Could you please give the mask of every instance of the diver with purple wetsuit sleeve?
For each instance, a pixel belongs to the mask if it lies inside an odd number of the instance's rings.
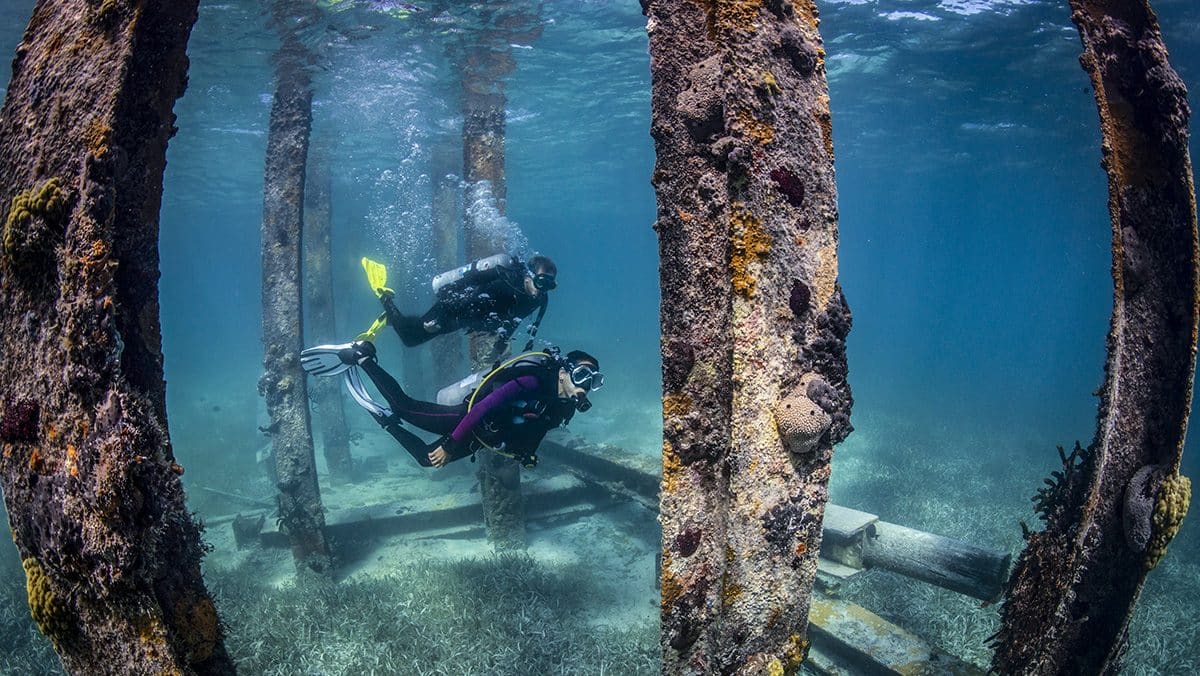
[[[392,376],[378,364],[374,345],[366,340],[348,344],[310,347],[301,354],[302,367],[313,375],[343,375],[352,397],[423,466],[439,467],[485,448],[513,457],[529,468],[537,464],[536,451],[547,431],[568,423],[575,413],[592,407],[586,395],[604,384],[597,358],[578,350],[559,356],[556,350],[530,353],[493,368],[460,403],[449,405],[418,400],[409,396]],[[360,380],[359,370],[366,374],[386,400],[386,406],[372,399]],[[403,422],[441,436],[430,445],[403,426]]]

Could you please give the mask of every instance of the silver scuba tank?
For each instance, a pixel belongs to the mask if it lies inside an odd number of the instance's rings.
[[[477,273],[487,272],[497,268],[506,267],[514,267],[518,261],[512,256],[506,253],[499,253],[441,273],[432,278],[432,289],[435,294],[448,285],[458,281],[462,279],[472,272]]]
[[[441,405],[451,406],[463,403],[476,388],[480,386],[485,378],[498,369],[490,368],[475,372],[454,383],[439,390],[435,401]],[[512,360],[506,367],[537,365],[543,364],[547,357],[542,353],[535,352],[523,357]]]
[[[439,390],[436,398],[437,404],[451,406],[461,404],[491,371],[491,368],[473,373],[458,381]]]

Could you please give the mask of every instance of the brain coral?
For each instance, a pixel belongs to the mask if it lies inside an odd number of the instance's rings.
[[[68,606],[53,593],[48,579],[36,558],[30,557],[23,560],[22,564],[27,578],[27,594],[31,615],[41,632],[57,644],[61,643],[70,636],[72,629],[72,619]]]
[[[1146,564],[1150,568],[1155,567],[1166,551],[1169,543],[1178,531],[1189,507],[1190,499],[1190,480],[1186,477],[1176,474],[1166,478],[1163,482],[1153,514],[1153,532],[1148,544]]]
[[[831,423],[831,418],[818,404],[807,396],[809,385],[820,378],[812,373],[803,375],[798,386],[786,397],[778,403],[775,412],[775,420],[782,443],[789,452],[799,454],[811,452],[828,429]]]

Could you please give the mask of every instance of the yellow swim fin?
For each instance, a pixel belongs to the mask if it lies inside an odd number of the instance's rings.
[[[360,341],[375,342],[378,334],[387,324],[387,315],[384,313],[379,316],[365,332],[359,334],[355,340]]]
[[[384,293],[395,294],[392,290],[386,286],[387,282],[387,269],[385,265],[365,257],[362,257],[361,262],[367,277],[368,283],[377,296],[382,297]]]

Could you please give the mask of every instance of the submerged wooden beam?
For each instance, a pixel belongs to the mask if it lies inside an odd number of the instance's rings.
[[[477,202],[491,196],[496,214],[503,215],[506,210],[505,146],[506,99],[502,80],[516,68],[510,46],[517,27],[529,19],[523,12],[506,13],[504,6],[489,7],[481,5],[482,21],[497,28],[472,37],[473,43],[463,51],[461,68],[463,121],[463,174],[467,187],[467,200]],[[524,522],[521,491],[521,466],[514,460],[484,449],[478,453],[479,465],[478,472],[489,539],[498,549],[521,548],[525,545]],[[508,243],[497,239],[497,233],[479,218],[486,212],[478,205],[464,209],[465,232],[464,249],[467,260],[476,260],[508,249]],[[472,369],[486,368],[502,355],[496,352],[494,335],[471,334],[468,343]]]
[[[0,273],[0,476],[14,542],[24,563],[31,615],[59,653],[66,671],[75,674],[185,673],[231,674],[235,667],[225,649],[215,608],[200,575],[202,548],[198,526],[188,512],[167,429],[158,303],[158,224],[167,143],[174,130],[173,104],[185,89],[187,65],[185,49],[197,11],[196,0],[86,3],[63,0],[40,0],[13,61],[13,74],[0,120],[0,197],[6,206]]]
[[[311,434],[306,381],[298,359],[303,346],[302,327],[302,242],[306,165],[312,113],[312,92],[309,53],[292,28],[289,3],[281,0],[272,5],[275,22],[280,29],[282,44],[276,55],[276,83],[271,108],[265,171],[262,240],[264,374],[259,381],[259,390],[266,400],[277,478],[280,521],[287,530],[298,570],[309,570],[323,574],[331,574],[331,555],[326,537]]]
[[[1003,610],[992,668],[1001,673],[1118,673],[1126,646],[1129,619],[1148,572],[1164,553],[1187,509],[1191,482],[1178,474],[1191,401],[1200,292],[1195,194],[1188,148],[1188,109],[1185,86],[1170,65],[1155,15],[1146,0],[1070,0],[1084,50],[1081,61],[1094,86],[1103,137],[1103,164],[1109,179],[1109,208],[1112,225],[1114,301],[1097,430],[1091,445],[1062,455],[1063,467],[1036,498],[1046,529],[1026,534],[1027,544],[1017,563]]]
[[[1009,553],[976,546],[957,540],[878,520],[869,527],[862,544],[862,562],[865,567],[884,569],[988,602],[996,601],[1000,596],[1008,579],[1011,557]]]
[[[805,655],[809,595],[817,565],[832,446],[849,434],[850,391],[846,380],[845,341],[851,318],[837,280],[837,215],[828,93],[816,7],[812,1],[646,0],[652,76],[652,128],[658,158],[654,173],[661,266],[664,393],[662,631],[664,673],[730,673],[741,670],[795,672]]]
[[[937,650],[915,635],[893,624],[858,605],[814,592],[809,619],[813,646],[806,668],[811,673],[833,676],[860,674],[906,676],[914,674],[935,674],[943,676],[982,676],[985,672],[951,655]]]
[[[333,296],[331,183],[328,148],[321,147],[310,154],[304,188],[305,204],[303,215],[304,229],[302,234],[306,331],[305,342],[311,345],[337,342]],[[340,378],[313,378],[307,382],[312,391],[312,414],[320,431],[324,455],[331,479],[336,482],[353,481],[354,470],[340,387]]]
[[[345,540],[412,534],[479,524],[484,513],[483,503],[469,496],[461,496],[450,505],[429,509],[413,509],[411,505],[395,504],[376,505],[333,513],[328,520],[326,531],[329,537]],[[525,496],[525,509],[530,516],[545,515],[579,503],[608,497],[602,492],[581,482],[566,486],[530,492]],[[263,546],[284,547],[289,545],[288,535],[276,529],[261,532],[260,537]]]

